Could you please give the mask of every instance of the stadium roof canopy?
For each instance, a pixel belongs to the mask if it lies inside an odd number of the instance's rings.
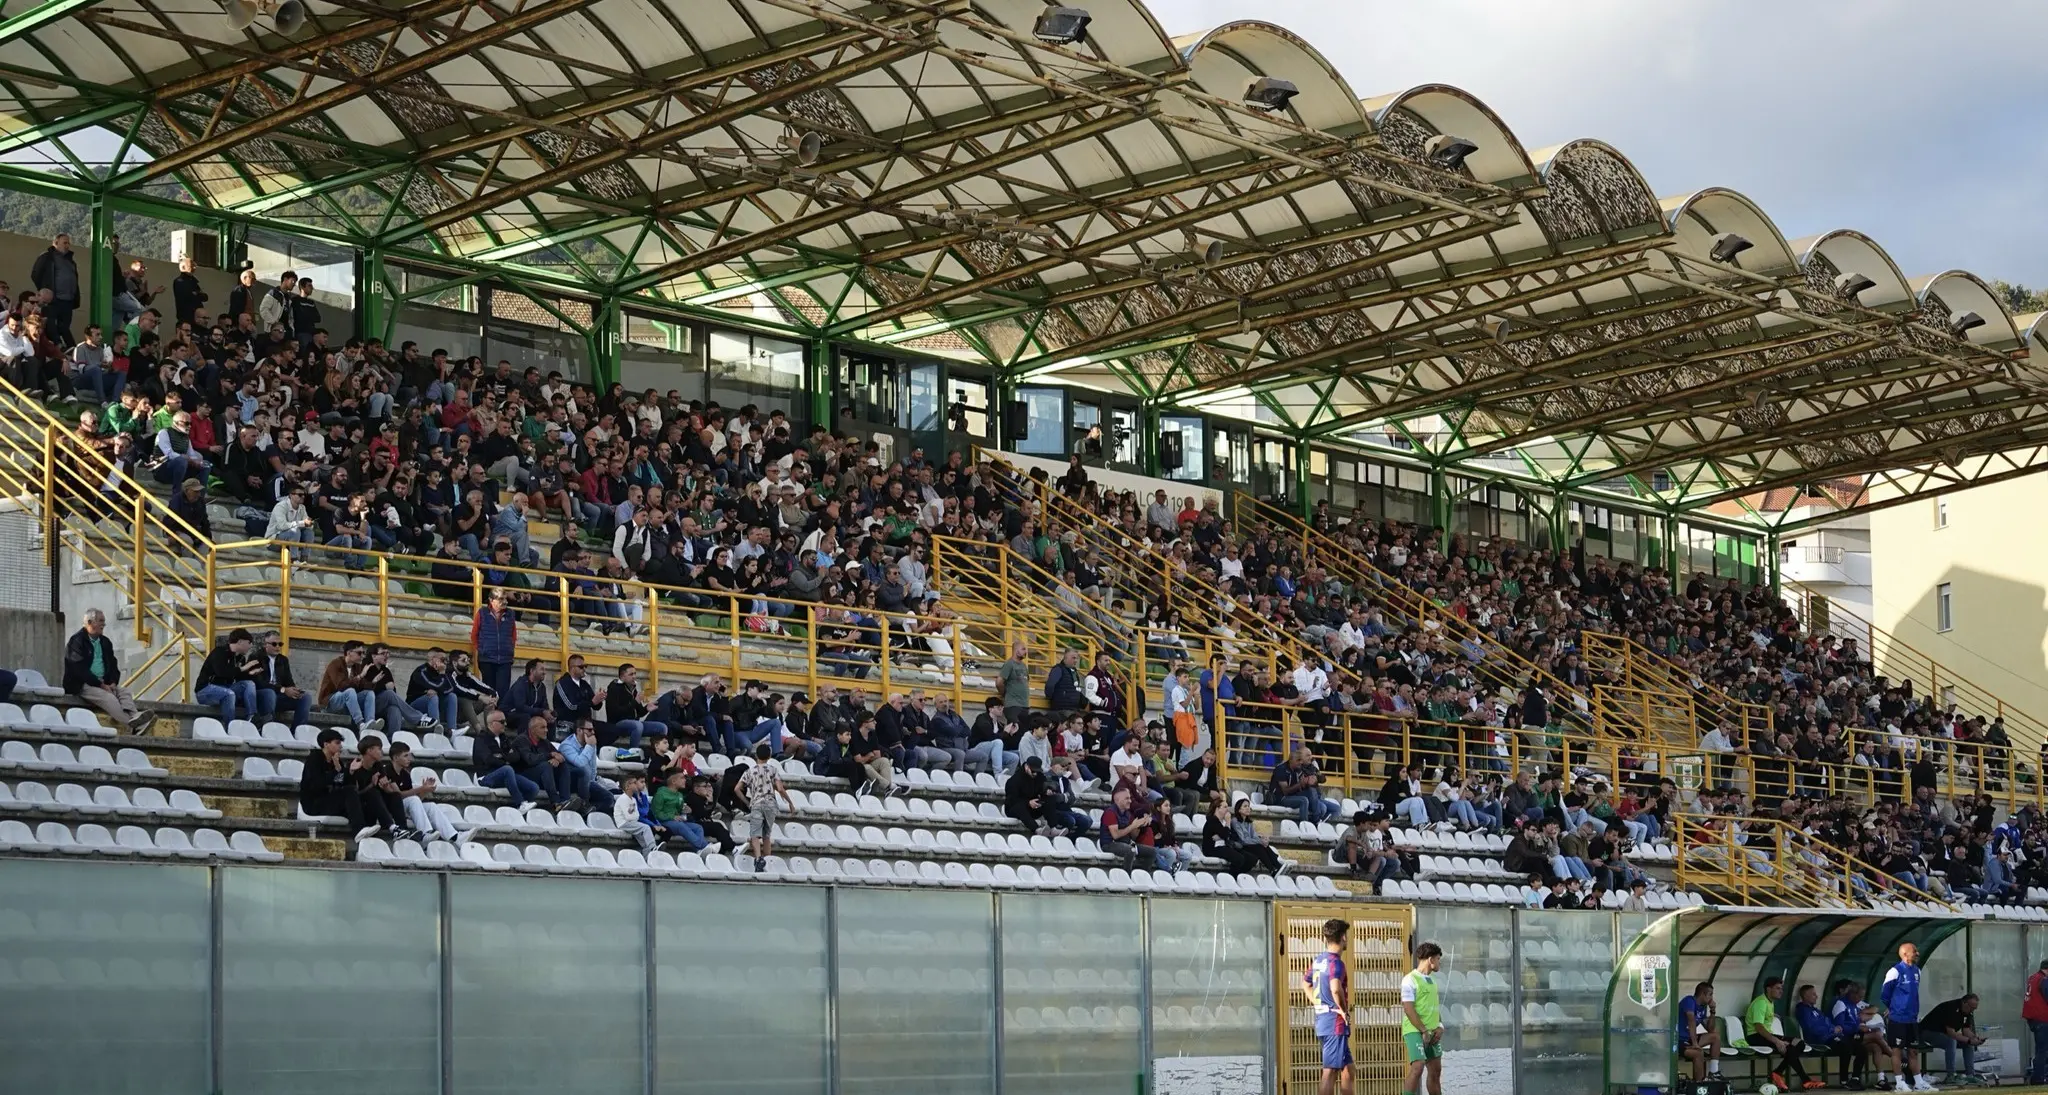
[[[237,32],[212,0],[50,0],[0,19],[0,151],[55,147],[69,163],[57,174],[9,168],[0,185],[47,185],[143,212],[197,205],[210,216],[323,237],[400,261],[433,261],[616,301],[701,306],[762,295],[811,337],[865,340],[983,361],[1009,374],[1129,392],[1151,404],[1254,419],[1291,436],[1354,445],[1476,476],[1617,493],[1663,508],[1698,509],[1776,487],[1853,480],[1865,506],[2030,472],[2048,459],[2048,330],[1964,271],[1908,278],[1873,239],[1847,230],[1789,242],[1752,201],[1722,188],[1661,200],[1620,151],[1592,139],[1527,150],[1487,104],[1446,85],[1363,99],[1310,44],[1273,25],[1245,21],[1174,41],[1136,0],[1086,0],[1086,38],[1067,46],[1037,38],[1038,0],[315,0],[309,25],[287,39],[264,20]],[[1262,76],[1293,85],[1277,111],[1247,97]],[[103,164],[74,149],[84,132],[120,140]],[[1732,232],[1751,245],[1716,262],[1715,242]],[[1475,145],[1461,161],[1437,137]]]

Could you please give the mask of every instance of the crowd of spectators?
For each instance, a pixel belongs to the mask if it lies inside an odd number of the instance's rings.
[[[1078,457],[1062,475],[1015,478],[1005,469],[795,422],[786,413],[578,383],[557,373],[326,333],[308,279],[243,270],[227,301],[212,302],[187,271],[163,294],[132,268],[122,281],[121,329],[72,331],[78,282],[67,239],[57,239],[0,322],[0,357],[20,384],[78,404],[74,444],[172,488],[174,510],[208,535],[210,500],[231,506],[245,535],[334,546],[351,566],[373,550],[418,556],[430,589],[467,601],[477,564],[491,595],[465,652],[437,653],[402,686],[374,648],[342,654],[310,692],[289,681],[289,666],[239,632],[207,659],[197,691],[227,719],[319,706],[369,730],[449,727],[493,704],[520,725],[545,712],[551,745],[573,740],[578,721],[639,747],[651,722],[738,756],[761,744],[886,790],[907,766],[968,768],[1053,779],[1063,759],[1079,778],[1145,795],[1109,842],[1142,847],[1150,803],[1208,804],[1199,758],[1214,747],[1273,768],[1267,793],[1311,823],[1332,819],[1322,773],[1394,755],[1375,808],[1409,825],[1503,832],[1555,817],[1558,842],[1658,840],[1680,808],[1653,770],[1588,773],[1566,745],[1579,710],[1518,669],[1526,661],[1583,696],[1611,684],[1583,659],[1579,634],[1595,628],[1641,642],[1694,680],[1765,708],[1765,724],[1698,727],[1718,778],[1740,761],[1756,778],[1738,797],[1759,813],[1840,814],[1830,767],[1867,769],[1877,798],[1854,823],[1812,834],[1875,857],[1892,877],[1944,876],[1958,892],[2007,893],[2023,880],[1984,843],[1925,828],[1930,769],[1946,767],[1987,789],[2014,775],[2003,723],[1959,714],[1878,675],[1855,643],[1808,633],[1769,589],[1695,576],[1680,585],[1654,568],[1375,519],[1318,505],[1309,523],[1378,570],[1362,575],[1277,527],[1229,525],[1213,501],[1120,492],[1098,483]],[[945,668],[962,658],[998,674],[998,693],[973,720],[922,696],[887,697],[866,725],[855,710],[810,727],[811,702],[760,688],[730,699],[703,686],[643,701],[630,677],[540,706],[512,675],[517,618],[528,590],[552,574],[568,578],[579,619],[606,632],[644,627],[638,581],[691,609],[735,612],[751,632],[816,627],[820,664],[849,683],[870,677],[886,629],[896,646]],[[931,582],[932,544],[939,535],[1015,553],[1023,573],[1103,655],[1091,666],[1068,654],[1039,682],[1017,650],[1002,664],[973,646]],[[1541,855],[1553,879],[1623,885],[1599,848]],[[1455,630],[1391,611],[1379,581],[1396,581],[1465,623]],[[1255,865],[1262,856],[1225,818],[1202,838]],[[1137,633],[1168,656],[1133,683],[1123,657]],[[514,796],[580,797],[508,762]],[[1279,659],[1242,656],[1265,633],[1298,638]],[[1211,654],[1202,666],[1171,666],[1174,648]],[[117,694],[93,685],[103,709],[125,712]],[[1527,757],[1538,772],[1508,772],[1509,755]],[[652,772],[650,806],[669,786]],[[1128,566],[1133,549],[1158,565]],[[1060,520],[1077,508],[1099,522]]]

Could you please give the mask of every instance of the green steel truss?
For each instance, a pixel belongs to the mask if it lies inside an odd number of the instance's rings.
[[[237,35],[205,0],[178,10],[103,0],[49,0],[0,12],[0,186],[203,227],[276,231],[352,248],[365,257],[367,315],[387,325],[400,295],[389,268],[589,304],[593,352],[614,345],[606,320],[625,310],[765,327],[817,345],[844,339],[978,363],[1010,383],[1048,381],[1130,394],[1151,413],[1198,411],[1292,440],[1551,498],[1568,494],[1755,526],[1785,519],[1757,497],[1773,487],[1822,487],[1853,508],[1880,506],[2038,470],[2048,439],[2041,407],[2048,339],[1966,272],[1907,281],[1873,241],[1843,231],[1791,246],[1752,201],[1725,189],[1660,200],[1619,151],[1592,140],[1531,154],[1484,103],[1444,85],[1363,101],[1310,45],[1278,27],[1249,21],[1170,41],[1138,0],[1091,0],[1090,36],[1070,46],[1034,38],[1035,5],[939,0],[341,0],[288,39],[262,21]],[[1265,75],[1291,80],[1299,93],[1273,113],[1246,102],[1247,83]],[[1436,137],[1467,137],[1479,149],[1457,164],[1430,155]],[[1753,246],[1717,263],[1713,243],[1733,231]]]

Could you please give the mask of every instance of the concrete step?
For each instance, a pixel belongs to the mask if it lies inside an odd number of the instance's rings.
[[[346,840],[268,835],[260,835],[266,846],[272,850],[282,853],[288,860],[330,862],[344,861],[348,859],[349,844]]]
[[[159,752],[150,754],[152,764],[164,768],[175,776],[226,779],[238,778],[239,764],[233,757],[216,757],[173,754]]]
[[[209,808],[217,809],[229,817],[274,820],[293,820],[297,817],[293,802],[278,798],[260,798],[213,794],[201,795]]]

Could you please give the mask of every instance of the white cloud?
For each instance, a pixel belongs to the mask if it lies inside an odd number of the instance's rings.
[[[1626,153],[1662,196],[1720,184],[1758,200],[1790,239],[1842,227],[1864,230],[1889,249],[1909,276],[1958,266],[1994,278],[2048,286],[2048,216],[2041,187],[2048,171],[2048,64],[2048,4],[2021,0],[1957,0],[1937,5],[1878,0],[1852,5],[1796,0],[1413,0],[1363,3],[1329,0],[1149,0],[1169,34],[1186,34],[1254,16],[1292,30],[1323,52],[1363,98],[1435,81],[1460,86],[1485,100],[1531,149],[1585,136],[1603,139]]]

